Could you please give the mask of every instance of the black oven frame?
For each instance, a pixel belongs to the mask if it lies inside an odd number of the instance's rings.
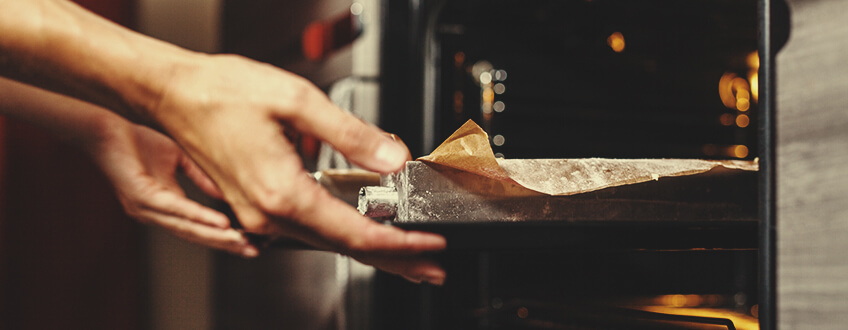
[[[759,211],[758,243],[759,291],[759,315],[760,329],[776,329],[776,247],[777,243],[776,220],[776,178],[775,70],[775,55],[789,37],[789,18],[788,7],[784,0],[758,0],[758,51],[760,55],[759,79],[760,101],[758,125],[759,189],[758,207]],[[420,109],[425,108],[425,79],[411,79],[400,72],[412,72],[423,77],[426,73],[426,66],[427,20],[428,14],[439,9],[440,1],[409,0],[405,1],[383,1],[384,28],[382,38],[382,53],[380,86],[381,92],[380,103],[381,111],[380,126],[390,131],[404,131],[406,142],[413,154],[423,154],[433,141],[427,141]],[[393,45],[390,50],[385,45]],[[406,46],[398,50],[399,45]]]

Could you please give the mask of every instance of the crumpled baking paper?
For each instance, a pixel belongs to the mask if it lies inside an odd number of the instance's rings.
[[[416,159],[422,162],[446,166],[493,179],[511,181],[523,187],[540,193],[557,196],[580,194],[606,188],[638,183],[668,177],[692,175],[706,172],[717,167],[723,167],[731,170],[758,171],[758,161],[728,160],[673,159],[609,159],[597,158],[575,159],[499,159],[494,156],[486,132],[470,119],[429,155]]]

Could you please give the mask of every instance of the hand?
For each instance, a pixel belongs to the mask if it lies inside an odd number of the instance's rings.
[[[143,223],[156,225],[183,239],[196,243],[246,257],[258,256],[258,250],[239,232],[229,227],[229,221],[226,216],[187,198],[175,178],[178,170],[182,170],[202,191],[214,197],[221,197],[220,192],[212,181],[167,137],[149,128],[133,124],[113,115],[109,116],[96,138],[80,139],[88,142],[84,147],[90,153],[112,183],[127,214]]]
[[[294,131],[312,136],[329,143],[356,164],[367,169],[384,173],[400,170],[409,152],[377,129],[334,107],[323,93],[303,78],[273,67],[236,56],[227,55],[209,56],[203,55],[173,72],[156,107],[149,110],[148,116],[160,125],[218,185],[247,232],[293,237],[317,248],[339,252],[417,282],[426,281],[441,285],[446,275],[439,266],[421,257],[422,253],[444,249],[447,243],[443,237],[430,233],[409,232],[377,223],[360,215],[355,209],[332,197],[312,179],[304,169],[293,145],[286,138],[286,134]]]

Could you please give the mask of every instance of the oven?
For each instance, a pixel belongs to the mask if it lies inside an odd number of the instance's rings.
[[[399,134],[416,157],[426,155],[470,118],[488,133],[495,156],[508,159],[577,158],[758,160],[760,172],[739,176],[714,176],[681,183],[707,187],[694,194],[638,187],[629,192],[638,200],[681,203],[713,202],[734,206],[732,215],[714,219],[709,212],[671,216],[672,208],[655,208],[651,216],[607,218],[597,216],[587,221],[499,221],[448,223],[441,221],[394,222],[400,228],[438,232],[448,237],[448,251],[432,256],[445,266],[449,278],[443,287],[413,284],[340,257],[276,249],[277,256],[250,264],[224,256],[218,258],[216,321],[220,329],[247,324],[261,328],[292,323],[251,310],[291,309],[282,297],[294,293],[303,304],[284,314],[290,320],[302,315],[301,325],[329,317],[313,329],[772,329],[774,321],[773,138],[773,78],[772,56],[787,33],[772,26],[773,3],[782,9],[783,1],[559,0],[434,0],[370,1],[343,4],[363,30],[351,50],[320,60],[296,59],[297,54],[278,54],[277,46],[297,44],[289,38],[257,41],[251,46],[225,45],[225,49],[276,64],[306,76],[327,89],[333,100],[387,131]],[[301,140],[300,150],[311,170],[346,163]],[[279,283],[273,278],[291,278],[315,286],[309,292]],[[618,207],[602,193],[593,196],[606,208]],[[306,265],[310,276],[292,275],[292,268]],[[330,19],[324,23],[350,20],[346,10]],[[266,21],[274,21],[273,11],[253,11]],[[255,6],[231,1],[228,9]],[[262,31],[276,25],[255,23]],[[311,303],[319,313],[303,312]],[[322,1],[317,7],[345,1]]]
[[[757,129],[763,112],[759,87],[758,5],[756,1],[477,1],[479,0],[385,2],[380,87],[380,126],[400,133],[415,155],[427,154],[467,120],[473,120],[486,130],[497,158],[685,158],[761,160],[763,136]],[[403,228],[440,232],[449,239],[449,251],[437,257],[447,268],[449,278],[444,287],[412,285],[388,275],[377,273],[372,317],[375,329],[758,329],[762,297],[769,297],[761,288],[758,181],[754,176],[727,182],[724,188],[739,193],[734,202],[749,206],[730,221],[682,219],[663,221],[663,213],[673,209],[659,210],[656,217],[609,221],[600,216],[590,221],[547,221],[463,223],[424,222],[396,223]],[[660,198],[647,192],[643,199]]]

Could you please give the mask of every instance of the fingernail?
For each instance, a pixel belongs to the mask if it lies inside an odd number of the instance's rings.
[[[246,246],[248,247],[243,248],[241,252],[244,257],[251,258],[257,257],[259,253],[257,249],[255,247],[251,246]]]
[[[374,155],[374,159],[378,162],[378,166],[385,171],[393,171],[398,169],[405,163],[407,156],[407,151],[403,149],[400,145],[395,142],[386,139],[377,149]]]

